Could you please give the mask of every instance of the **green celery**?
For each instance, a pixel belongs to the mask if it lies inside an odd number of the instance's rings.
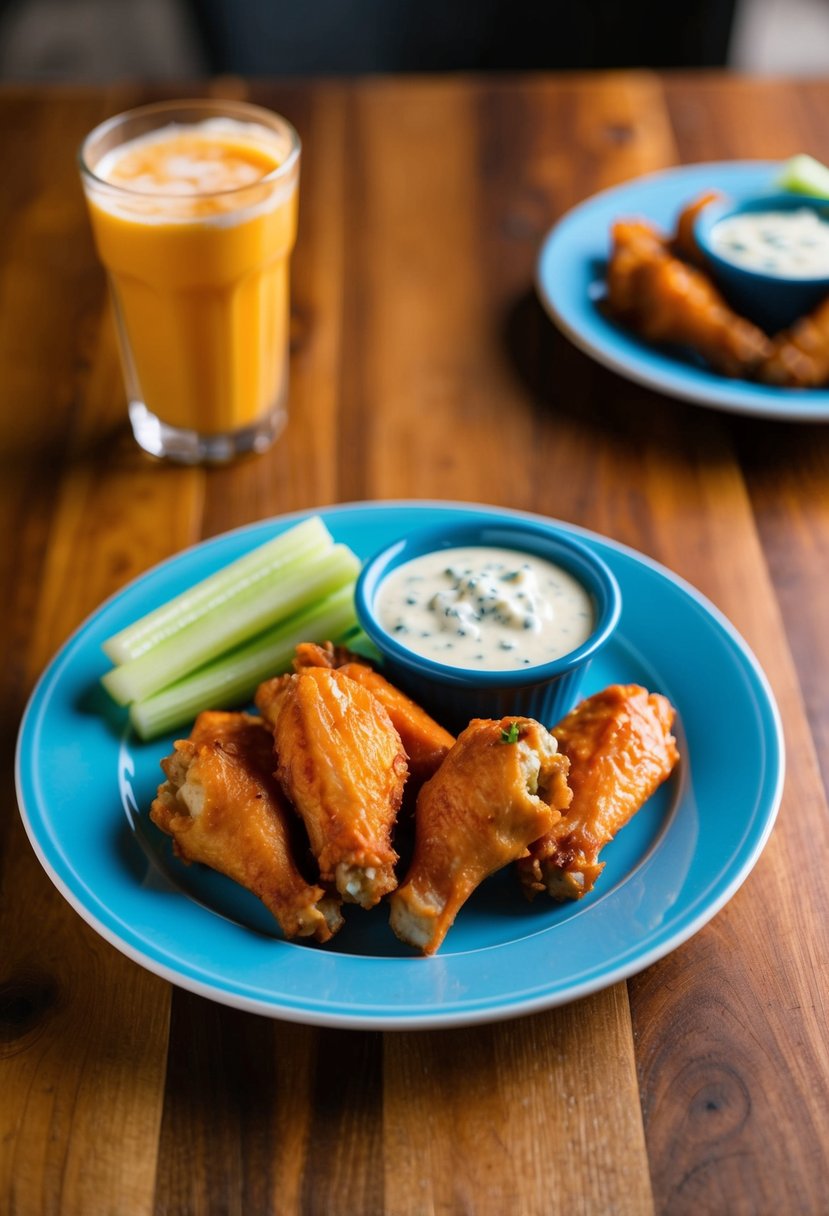
[[[822,198],[829,198],[829,167],[807,154],[799,154],[789,159],[784,165],[777,182],[782,188],[795,193],[800,193]]]
[[[137,658],[114,668],[103,677],[102,684],[119,704],[142,701],[235,646],[305,609],[310,604],[356,579],[361,563],[345,545],[334,545],[328,552],[278,568],[255,585],[244,589],[244,594],[216,607],[182,631],[168,638]]]
[[[353,583],[349,583],[285,623],[254,638],[189,675],[175,684],[132,706],[130,710],[130,722],[140,738],[147,740],[189,723],[204,709],[245,704],[262,681],[289,669],[297,645],[304,641],[341,640],[357,625],[353,597]]]
[[[218,609],[231,611],[237,598],[256,591],[263,583],[269,583],[274,573],[290,563],[332,549],[334,540],[320,517],[313,516],[267,542],[191,587],[103,642],[103,650],[114,663],[125,663],[146,653],[167,639],[184,631],[204,617]]]
[[[382,654],[362,629],[359,628],[342,643],[360,659],[365,659],[376,666],[382,663]]]

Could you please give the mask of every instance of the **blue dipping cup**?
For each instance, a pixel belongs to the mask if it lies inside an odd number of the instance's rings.
[[[750,269],[733,262],[712,247],[711,236],[718,222],[736,215],[751,213],[793,211],[805,208],[817,210],[821,217],[829,222],[829,200],[792,193],[773,193],[734,201],[714,201],[702,209],[695,222],[694,233],[697,244],[719,289],[737,312],[761,327],[769,334],[774,334],[792,325],[794,321],[810,312],[829,295],[829,276],[821,275],[810,278],[786,277],[767,271]]]
[[[618,622],[621,610],[621,594],[618,583],[606,564],[585,544],[555,526],[517,519],[500,523],[467,521],[416,531],[383,548],[366,562],[358,579],[355,596],[356,610],[361,626],[382,655],[384,674],[445,726],[457,734],[473,717],[498,719],[512,715],[534,718],[549,727],[561,719],[577,701],[579,690],[592,658],[606,645]],[[588,639],[578,648],[547,663],[515,670],[489,670],[454,667],[418,654],[407,648],[380,623],[373,607],[384,578],[402,564],[432,551],[467,546],[495,546],[535,555],[566,569],[587,590],[593,607],[594,627]]]

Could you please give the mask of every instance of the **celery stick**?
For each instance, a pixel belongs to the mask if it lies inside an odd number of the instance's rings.
[[[125,628],[103,643],[104,652],[115,663],[123,663],[140,656],[169,637],[182,631],[218,607],[231,604],[235,597],[257,587],[283,565],[332,547],[333,539],[322,520],[316,515],[296,525],[193,586]]]
[[[308,560],[302,559],[271,571],[254,585],[245,587],[243,593],[217,606],[183,630],[160,642],[144,654],[111,670],[102,679],[103,686],[120,705],[144,700],[245,640],[286,619],[356,578],[361,563],[345,545],[334,545],[331,550]]]
[[[376,664],[382,663],[382,654],[363,630],[359,627],[354,633],[343,639],[342,644],[359,658],[366,659],[370,662]]]
[[[130,722],[141,739],[148,739],[191,722],[198,712],[208,708],[227,708],[247,702],[260,682],[288,670],[297,645],[304,641],[339,640],[356,626],[353,598],[353,583],[350,583],[280,626],[252,639],[171,686],[141,702],[134,703],[130,710]]]
[[[822,198],[829,198],[829,167],[806,154],[800,154],[785,162],[777,182],[782,188],[795,193],[800,193]]]

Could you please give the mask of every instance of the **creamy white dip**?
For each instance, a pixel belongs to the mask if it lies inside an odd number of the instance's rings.
[[[531,554],[505,548],[474,546],[433,551],[400,565],[382,581],[373,604],[380,623],[402,645],[419,654],[451,666],[499,670],[512,670],[547,663],[578,648],[593,632],[594,615],[590,596],[581,583],[561,567]]]
[[[723,258],[739,266],[785,278],[810,278],[829,276],[829,223],[810,207],[800,207],[791,211],[747,212],[726,217],[713,226],[709,238],[712,249]]]

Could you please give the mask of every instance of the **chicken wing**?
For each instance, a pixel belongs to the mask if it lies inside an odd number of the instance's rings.
[[[454,742],[454,737],[419,706],[358,655],[328,643],[324,647],[311,642],[298,645],[294,664],[295,670],[310,666],[325,666],[337,668],[345,675],[367,688],[384,706],[401,739],[408,758],[409,781],[418,787],[434,774]]]
[[[678,258],[705,269],[705,258],[697,242],[694,229],[697,218],[705,207],[723,197],[716,191],[707,191],[687,205],[681,212],[677,221],[676,230],[670,245],[671,250]]]
[[[289,843],[288,808],[273,775],[272,735],[260,719],[247,714],[206,711],[198,716],[189,740],[176,741],[173,753],[160,762],[168,780],[160,785],[150,813],[153,823],[173,838],[175,854],[187,862],[201,862],[233,879],[254,893],[274,915],[286,937],[311,936],[322,942],[328,940],[342,923],[338,901],[302,877],[294,861]]]
[[[607,273],[607,307],[612,316],[648,341],[692,348],[716,370],[728,377],[751,375],[771,354],[771,341],[757,326],[733,312],[705,273],[671,255],[659,233],[644,221],[618,221],[613,228],[613,247]]]
[[[581,702],[553,731],[562,753],[570,759],[569,782],[573,795],[570,808],[550,831],[530,846],[529,856],[518,862],[520,879],[529,898],[544,889],[556,900],[578,899],[592,889],[605,864],[598,861],[600,850],[623,827],[668,776],[679,758],[671,727],[676,714],[666,698],[635,685],[613,685]]]
[[[829,383],[829,297],[811,313],[797,320],[789,329],[782,332],[774,337],[772,352],[759,369],[759,379],[768,384],[784,387],[805,388],[821,387]]]
[[[538,722],[525,718],[496,720],[474,719],[462,733],[434,776],[421,789],[416,806],[416,842],[412,864],[405,881],[391,897],[391,927],[398,937],[429,955],[437,951],[462,904],[487,876],[525,853],[529,844],[550,831],[571,799],[566,780],[568,762],[557,751],[556,741]]]
[[[294,674],[270,680],[258,688],[255,702],[273,731],[277,778],[304,822],[323,882],[334,885],[345,901],[371,907],[396,886],[394,867],[398,857],[391,845],[391,836],[407,775],[406,753],[386,710],[370,691],[337,670],[324,667],[306,667]]]

